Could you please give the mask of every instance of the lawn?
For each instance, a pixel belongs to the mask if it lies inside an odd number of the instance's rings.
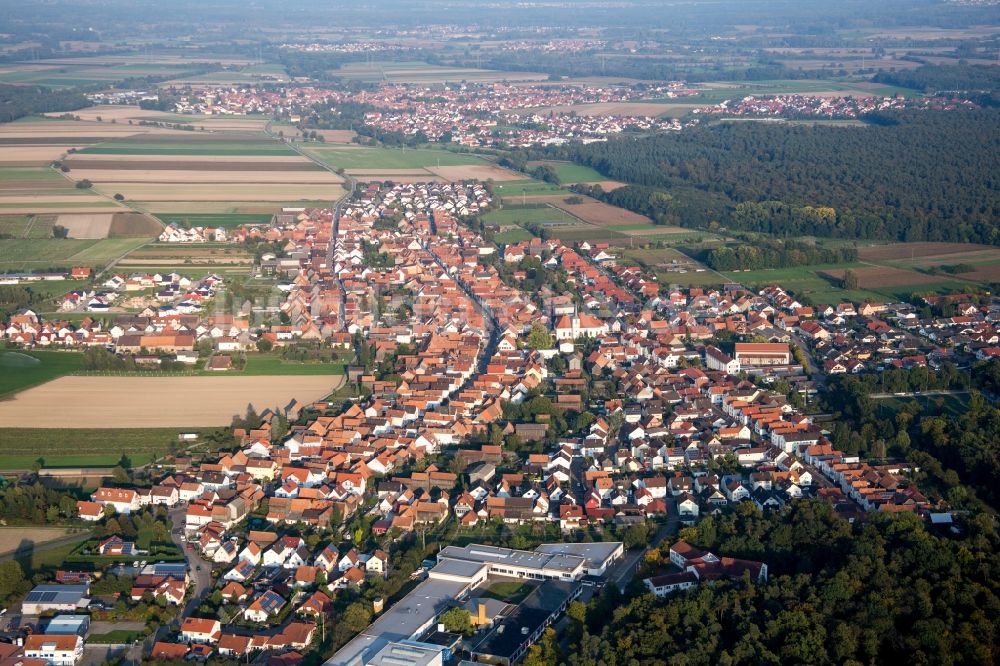
[[[435,149],[403,149],[379,147],[362,147],[347,146],[341,147],[306,148],[305,152],[333,168],[356,169],[412,169],[443,166],[488,165],[489,163],[475,155]]]
[[[40,546],[35,548],[29,553],[16,558],[28,578],[38,573],[56,570],[63,567],[65,561],[75,550],[81,541],[87,539],[90,535],[90,531],[80,531],[78,540],[53,546]]]
[[[534,588],[532,585],[513,581],[504,581],[492,584],[483,594],[483,596],[515,604],[521,602],[529,595]]]
[[[166,455],[178,442],[177,437],[180,432],[199,432],[199,429],[163,428],[102,428],[80,429],[18,428],[2,428],[0,432],[0,439],[4,442],[3,451],[0,455],[0,469],[29,469],[39,456],[43,459],[45,467],[111,467],[116,465],[124,454],[134,466],[149,463],[152,457]]]
[[[243,373],[247,375],[344,375],[344,363],[323,363],[317,362],[311,363],[286,361],[277,356],[267,356],[249,355]]]
[[[79,371],[82,366],[82,354],[74,352],[40,351],[24,352],[7,350],[0,352],[0,398],[5,397],[64,375]],[[5,444],[2,453],[8,453],[9,446]]]

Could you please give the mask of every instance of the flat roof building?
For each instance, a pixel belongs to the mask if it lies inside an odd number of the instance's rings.
[[[43,584],[35,587],[26,597],[22,605],[22,612],[26,615],[39,615],[45,612],[54,611],[71,611],[86,607],[89,601],[87,597],[89,590],[89,585],[85,584],[64,585],[56,584]]]

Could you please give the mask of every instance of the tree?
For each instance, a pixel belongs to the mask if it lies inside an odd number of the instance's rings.
[[[0,599],[6,600],[21,592],[23,587],[25,586],[24,573],[19,563],[14,560],[6,560],[0,563]]]
[[[340,624],[352,634],[356,634],[362,631],[370,624],[373,613],[372,608],[367,604],[359,601],[354,602],[347,606],[342,615]]]
[[[119,193],[115,193],[113,197],[114,199],[115,200],[120,202],[125,200],[125,196]]]
[[[256,347],[259,352],[263,353],[267,353],[273,350],[273,343],[269,340],[265,338],[261,338],[256,341]]]
[[[536,321],[532,325],[531,330],[527,339],[527,343],[530,348],[539,350],[550,349],[554,347],[554,341],[552,336],[542,323]]]
[[[856,290],[860,288],[860,283],[857,275],[852,269],[847,269],[842,279],[842,287],[846,290]]]
[[[467,635],[473,633],[473,628],[471,622],[471,617],[470,612],[462,608],[455,607],[450,609],[442,614],[439,618],[440,623],[442,623],[447,631],[454,633],[459,633]]]

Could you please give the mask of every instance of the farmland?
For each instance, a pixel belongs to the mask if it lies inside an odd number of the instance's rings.
[[[234,415],[244,413],[249,403],[260,409],[284,405],[294,398],[302,402],[309,402],[327,395],[340,384],[343,376],[326,374],[319,376],[290,376],[252,375],[213,377],[192,376],[182,377],[87,376],[63,377],[17,394],[13,399],[0,403],[0,427],[97,428],[111,422],[122,428],[209,427],[228,424]],[[52,411],[52,404],[62,405],[58,411]]]
[[[33,527],[6,527],[0,528],[0,557],[12,555],[16,556],[26,554],[45,544],[64,539],[81,531],[77,528],[47,527],[31,526]]]
[[[333,169],[343,169],[350,175],[360,180],[392,180],[406,182],[431,181],[452,181],[472,179],[507,181],[523,178],[516,173],[499,168],[479,156],[436,149],[405,149],[355,146],[317,147],[303,147],[307,154]]]
[[[37,351],[28,352],[12,351],[0,351],[0,399],[31,387],[44,383],[61,376],[80,370],[82,366],[82,355],[75,352]]]
[[[35,427],[23,428],[3,428],[0,432],[6,443],[0,457],[0,470],[28,469],[41,457],[46,468],[111,467],[117,465],[123,454],[135,465],[147,464],[153,456],[160,457],[177,447],[179,432],[199,432],[198,428],[186,428],[182,426],[171,428],[77,428],[62,430]]]
[[[377,82],[382,81],[398,83],[439,83],[464,81],[477,82],[524,81],[542,81],[548,78],[545,74],[526,72],[510,72],[486,70],[471,68],[460,68],[431,65],[423,62],[376,61],[369,63],[349,63],[336,70],[332,70],[330,74],[346,80],[366,82]]]
[[[191,215],[219,216],[252,215],[252,221],[264,221],[284,206],[301,206],[338,199],[343,193],[342,178],[295,153],[283,144],[259,134],[228,132],[209,135],[187,133],[183,136],[165,138],[144,136],[107,141],[80,151],[65,161],[74,179],[86,179],[95,184],[93,190],[109,198],[120,194],[133,207],[171,221],[179,221]],[[246,218],[232,217],[225,226],[237,226]]]
[[[0,272],[16,272],[36,270],[65,269],[78,265],[97,267],[103,267],[132,250],[146,243],[146,238],[118,238],[97,240],[55,239],[38,240],[28,239],[0,239]]]

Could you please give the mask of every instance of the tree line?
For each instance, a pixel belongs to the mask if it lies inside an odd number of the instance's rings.
[[[71,111],[80,109],[90,105],[86,97],[75,89],[51,89],[41,86],[0,85],[0,122],[10,122],[19,118],[35,114],[64,111]]]
[[[597,143],[526,150],[522,159],[566,159],[591,167],[608,177],[632,185],[609,193],[593,191],[600,199],[652,217],[656,223],[701,227],[713,225],[792,237],[804,234],[832,237],[1000,244],[1000,185],[993,176],[1000,168],[1000,110],[910,111],[873,116],[866,128],[753,123],[715,123],[680,132],[641,138],[622,137]]]
[[[711,268],[721,271],[772,268],[781,268],[808,265],[827,264],[857,261],[857,249],[852,247],[828,248],[796,241],[772,239],[754,239],[752,244],[748,243],[735,246],[724,246],[706,251],[702,258]]]

